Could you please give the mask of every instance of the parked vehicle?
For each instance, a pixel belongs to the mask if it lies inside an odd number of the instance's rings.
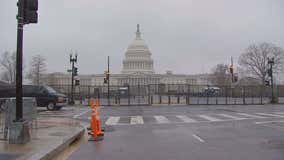
[[[45,107],[49,110],[59,110],[64,106],[67,104],[67,99],[66,95],[59,93],[51,87],[43,85],[38,86],[32,85],[23,85],[23,97],[34,97],[36,100],[37,106],[40,107]],[[7,85],[9,86],[0,86],[0,98],[11,98],[16,96],[16,91],[15,86],[11,85]]]
[[[207,87],[203,89],[203,96],[218,96],[220,93],[220,88],[218,87]]]

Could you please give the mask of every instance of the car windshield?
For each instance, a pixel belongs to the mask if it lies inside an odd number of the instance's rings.
[[[48,86],[45,86],[45,87],[49,93],[57,93],[55,92],[57,91],[52,88]]]

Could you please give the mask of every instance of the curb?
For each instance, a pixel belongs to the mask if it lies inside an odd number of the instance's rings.
[[[15,160],[23,160],[27,159],[32,160],[49,160],[53,158],[59,154],[59,153],[65,149],[71,144],[78,139],[84,135],[85,130],[82,125],[81,127],[82,127],[77,133],[70,136],[65,139],[61,142],[55,143],[52,147],[48,147],[36,153],[31,155],[31,154],[27,156],[21,157]]]

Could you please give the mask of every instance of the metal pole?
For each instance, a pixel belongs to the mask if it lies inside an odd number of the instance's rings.
[[[75,60],[71,59],[72,67],[71,82],[71,102],[70,102],[73,106],[74,102],[74,94],[73,96],[74,92],[74,61]]]
[[[273,76],[273,70],[272,72],[273,63],[270,63],[271,73],[271,88],[272,94],[271,92],[272,96],[271,102],[274,103],[275,103],[274,94],[274,89]]]
[[[110,65],[109,62],[110,64],[109,59],[109,55],[108,57],[108,68],[107,73],[108,75],[109,73],[108,77],[109,75],[109,78],[107,82],[107,91],[108,89],[107,93],[108,101],[108,106],[110,106],[110,74],[109,71],[110,73],[109,66]]]
[[[16,121],[22,121],[23,117],[23,104],[22,95],[23,93],[22,88],[23,90],[22,83],[22,68],[23,50],[22,52],[23,46],[23,28],[24,24],[23,17],[23,11],[24,7],[23,0],[19,0],[18,3],[18,7],[17,26],[17,47],[16,66]]]

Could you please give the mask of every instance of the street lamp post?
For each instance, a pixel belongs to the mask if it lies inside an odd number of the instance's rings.
[[[70,54],[70,62],[72,66],[72,67],[71,71],[72,69],[71,76],[71,99],[69,103],[69,104],[73,105],[74,103],[74,94],[73,96],[74,92],[74,76],[75,76],[74,72],[75,68],[74,70],[75,66],[74,68],[74,63],[77,63],[77,52],[74,57],[72,56],[74,55]]]
[[[22,70],[23,48],[23,34],[24,20],[23,16],[24,12],[23,2],[25,1],[19,0],[18,3],[18,8],[17,25],[17,47],[16,66],[16,107],[16,121],[22,121],[23,117],[23,110],[22,105],[23,107],[22,92]]]
[[[108,106],[110,106],[110,60],[108,55],[108,64],[107,75],[108,73],[107,78],[107,91],[108,89],[107,94],[108,102]]]
[[[273,75],[273,65],[275,64],[274,59],[275,58],[268,58],[268,63],[269,67],[268,74],[271,79],[271,103],[277,103],[276,97],[274,95],[274,90]]]

